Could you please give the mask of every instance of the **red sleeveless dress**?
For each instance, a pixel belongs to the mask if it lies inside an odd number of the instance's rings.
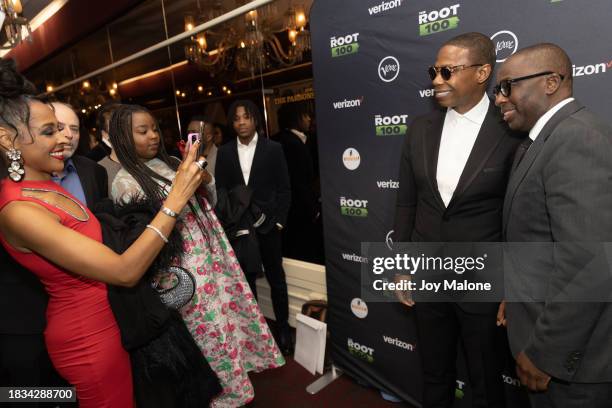
[[[134,407],[130,361],[128,354],[121,345],[119,329],[108,301],[106,284],[79,276],[64,270],[35,253],[23,253],[16,250],[0,236],[0,241],[7,251],[16,261],[35,274],[42,282],[49,296],[49,300],[46,314],[47,324],[44,335],[49,355],[57,371],[76,388],[77,397],[81,408],[97,407],[124,408]],[[61,219],[61,224],[101,243],[102,237],[100,223],[87,208],[82,206],[90,218],[86,221],[80,221],[61,209],[35,198],[22,196],[22,189],[51,190],[69,197],[78,203],[78,200],[52,181],[24,181],[16,183],[4,178],[0,183],[0,211],[11,201],[31,201],[43,206]]]

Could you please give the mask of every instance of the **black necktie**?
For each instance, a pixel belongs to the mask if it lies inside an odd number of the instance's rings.
[[[524,141],[520,144],[515,153],[512,170],[512,172],[516,171],[517,168],[520,163],[524,157],[530,146],[533,142],[528,136]]]

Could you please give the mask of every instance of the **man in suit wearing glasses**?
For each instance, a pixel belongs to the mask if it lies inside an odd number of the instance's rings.
[[[519,251],[508,251],[504,259],[509,259],[506,276],[516,290],[511,295],[514,302],[508,302],[506,308],[510,346],[517,361],[517,372],[521,381],[532,391],[529,395],[532,407],[609,407],[612,400],[612,341],[611,272],[608,243],[612,241],[612,128],[573,98],[572,64],[567,54],[555,44],[538,44],[519,51],[508,59],[499,69],[495,90],[496,102],[510,128],[530,133],[517,158],[504,201],[503,230],[505,240],[513,243],[526,242]],[[544,243],[551,243],[544,250],[532,251],[536,245],[542,249]]]
[[[513,158],[521,139],[510,132],[486,92],[496,59],[494,44],[488,37],[479,33],[466,33],[450,39],[439,50],[435,64],[429,71],[439,109],[414,120],[405,139],[400,164],[400,187],[397,200],[395,222],[396,240],[403,242],[476,242],[501,241],[503,200]],[[424,376],[423,406],[428,408],[451,407],[454,399],[458,339],[462,339],[473,395],[473,407],[504,407],[505,401],[501,372],[506,351],[501,330],[496,324],[497,303],[437,302],[415,302],[405,293],[397,293],[401,301],[408,306],[414,305]]]

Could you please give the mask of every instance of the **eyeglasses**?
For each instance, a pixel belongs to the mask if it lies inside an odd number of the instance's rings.
[[[474,64],[468,66],[464,65],[450,66],[445,66],[441,67],[431,66],[428,69],[428,73],[432,82],[437,76],[439,72],[445,81],[449,80],[454,72],[469,68],[482,66],[486,64]]]
[[[525,80],[530,79],[541,76],[555,74],[559,75],[562,82],[564,79],[564,75],[560,74],[550,71],[547,71],[534,74],[513,79],[504,79],[497,85],[493,88],[493,92],[496,96],[501,93],[505,97],[509,97],[511,94],[511,87],[513,83],[519,82]]]

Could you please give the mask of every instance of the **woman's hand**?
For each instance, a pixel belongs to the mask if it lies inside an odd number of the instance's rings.
[[[188,201],[193,195],[196,190],[200,185],[203,179],[203,171],[196,163],[196,157],[200,143],[198,140],[190,148],[184,160],[178,168],[171,190],[166,199],[164,205],[177,213],[181,211]]]

